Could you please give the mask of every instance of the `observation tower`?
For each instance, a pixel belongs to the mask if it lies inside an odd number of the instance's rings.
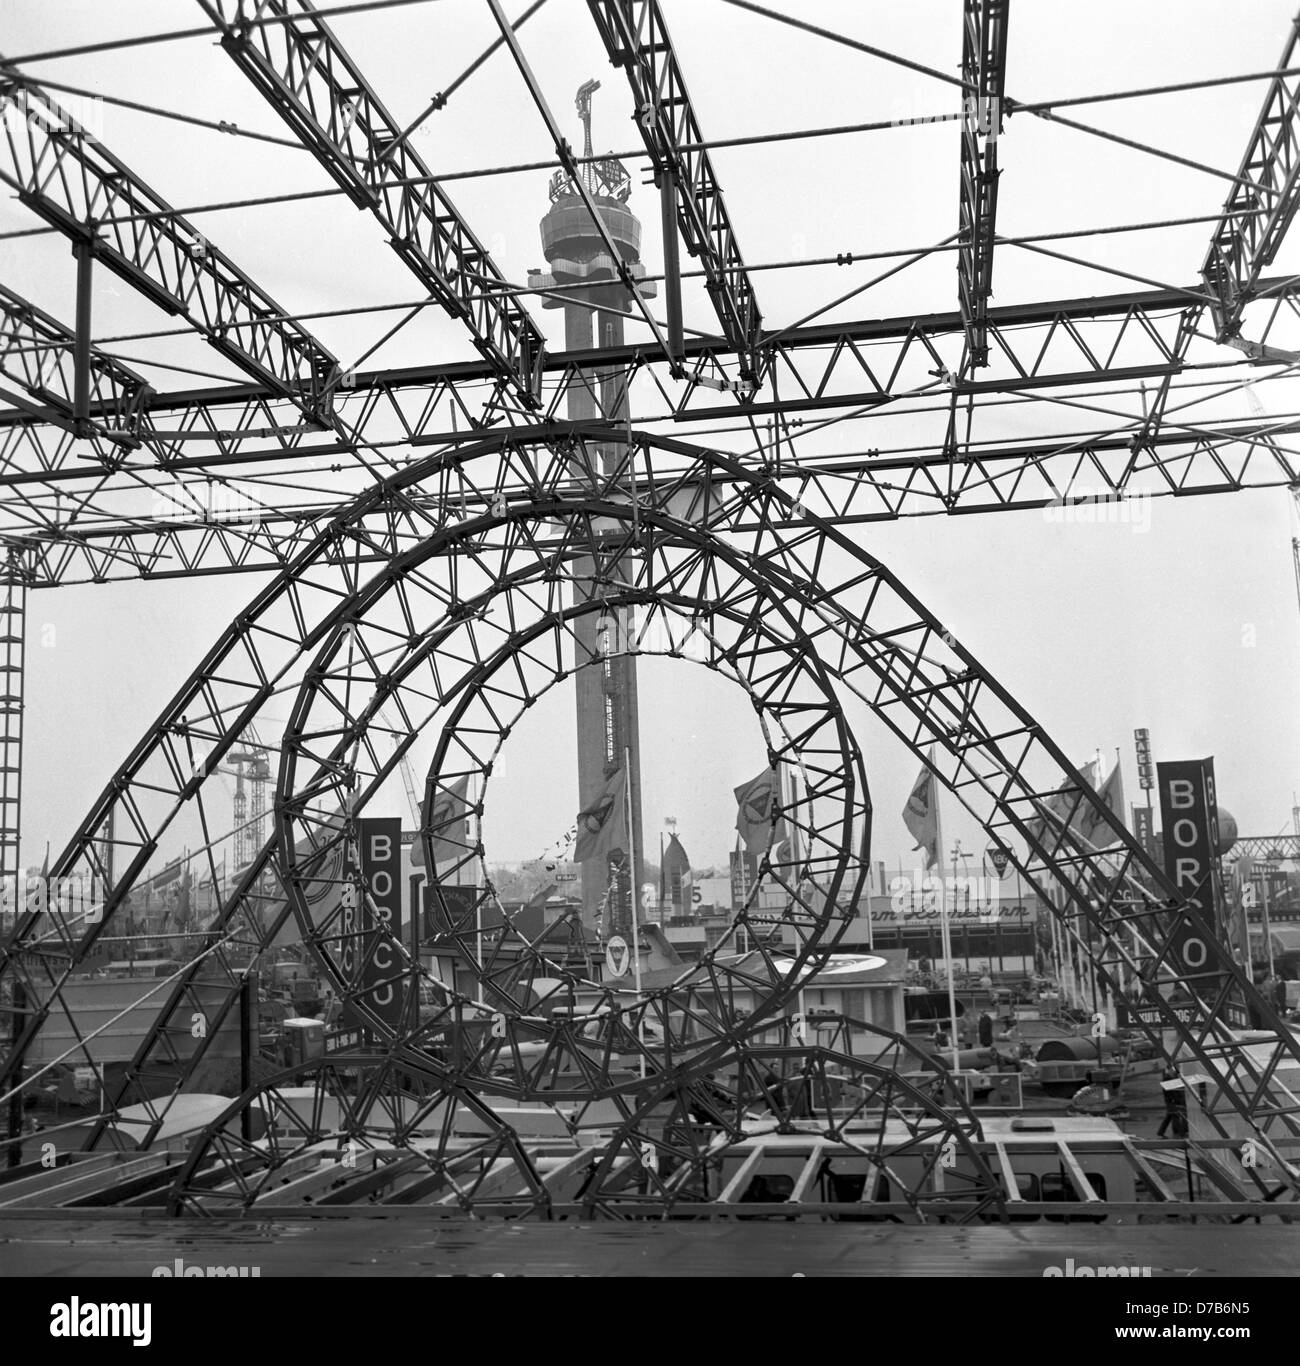
[[[592,801],[609,778],[627,763],[634,859],[630,883],[624,854],[588,859],[580,865],[584,923],[594,925],[604,904],[603,933],[631,934],[631,894],[645,882],[636,657],[611,653],[618,648],[607,634],[611,619],[593,611],[580,617],[575,631],[580,659],[599,653],[611,654],[602,664],[580,668],[575,675],[580,804]],[[539,227],[549,272],[530,271],[529,288],[557,292],[542,295],[542,308],[564,310],[565,350],[572,353],[622,346],[625,320],[633,301],[622,272],[573,178],[563,169],[549,181],[550,208]],[[640,258],[641,223],[628,207],[631,178],[619,159],[594,159],[591,135],[591,101],[600,81],[589,80],[577,90],[576,107],[583,126],[583,159],[577,171],[622,262],[644,298],[655,295]],[[602,367],[597,360],[591,368],[589,382],[569,385],[567,415],[572,422],[628,419],[627,366]],[[589,557],[573,564],[577,583],[589,585],[588,600],[598,593],[602,567]],[[599,447],[603,467],[611,469],[619,457],[616,441]],[[614,626],[620,636],[627,623],[620,620]],[[575,483],[587,477],[575,470]]]

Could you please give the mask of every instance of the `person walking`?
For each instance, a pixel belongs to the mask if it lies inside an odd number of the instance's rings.
[[[1170,1066],[1164,1070],[1162,1085],[1165,1113],[1157,1132],[1157,1137],[1164,1137],[1167,1129],[1172,1128],[1174,1137],[1178,1138],[1185,1137],[1187,1133],[1186,1098],[1185,1088],[1175,1067]]]

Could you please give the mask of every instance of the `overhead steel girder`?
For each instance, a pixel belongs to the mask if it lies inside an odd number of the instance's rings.
[[[76,434],[89,435],[99,451],[107,444],[133,446],[141,443],[142,408],[153,391],[151,385],[129,367],[91,346],[89,371],[91,400],[100,416],[98,430],[76,433],[74,414],[75,363],[75,333],[24,298],[0,284],[0,373],[21,385],[30,395],[53,410],[57,424]]]
[[[1300,433],[1300,422],[1241,423],[1201,434],[1172,428],[1150,435],[1110,434],[1089,439],[972,450],[956,465],[942,452],[919,455],[859,456],[766,466],[766,473],[797,492],[801,505],[836,526],[885,521],[911,516],[1057,509],[1061,519],[1134,519],[1146,498],[1204,495],[1295,484],[1300,478],[1300,454],[1279,444],[1279,438]],[[151,520],[49,534],[4,536],[32,588],[50,588],[75,583],[202,576],[283,569],[339,512],[340,503],[331,500],[318,505],[206,520]],[[512,431],[516,439],[564,436],[571,424]],[[381,554],[350,546],[348,559],[373,563]],[[596,425],[591,430],[618,436],[624,429]]]
[[[964,342],[960,314],[869,320],[799,329],[772,347],[773,383],[780,382],[783,411],[907,409],[909,390],[919,376],[934,394],[947,392],[941,373],[977,402],[1006,391],[1025,397],[1104,383],[1132,393],[1134,427],[1012,446],[958,444],[954,452],[873,450],[842,458],[804,447],[797,470],[817,511],[835,521],[871,521],[923,513],[1036,508],[1064,497],[1181,494],[1263,487],[1295,480],[1289,421],[1221,422],[1208,415],[1200,428],[1160,422],[1178,387],[1202,305],[1173,289],[989,310],[994,365],[978,381],[957,378]],[[0,537],[15,544],[39,585],[274,568],[338,502],[328,494],[288,503],[264,482],[267,470],[289,459],[300,471],[331,475],[362,441],[398,448],[473,440],[486,390],[498,389],[490,366],[479,360],[360,373],[337,392],[331,428],[321,432],[301,423],[298,411],[251,384],[151,395],[141,420],[141,450],[117,453],[117,480],[104,481],[104,453],[24,413],[0,413],[0,480],[11,516]],[[637,425],[669,419],[686,431],[739,410],[677,403],[657,375],[666,358],[652,346],[619,347],[615,361],[646,380],[638,385]],[[548,357],[548,418],[563,410],[570,385],[589,385],[599,352],[572,352]],[[1259,308],[1259,333],[1286,341],[1297,305],[1286,288],[1274,305]],[[552,435],[564,425],[503,405],[498,411],[518,434]],[[693,365],[735,364],[720,338],[690,341]],[[140,487],[155,492],[155,514],[141,518],[129,495]],[[1139,424],[1136,389],[1142,379],[1158,386]],[[220,508],[212,506],[213,480],[230,484]],[[112,424],[112,411],[92,404],[92,419]],[[259,476],[243,497],[242,469]]]
[[[300,13],[285,0],[264,0],[257,6],[258,18],[289,17],[289,22],[253,22],[245,19],[243,0],[199,0],[202,7],[220,31],[223,48],[356,206],[370,211],[389,235],[390,245],[441,306],[465,325],[474,343],[497,376],[527,408],[537,406],[537,373],[544,351],[544,336],[519,300],[508,295],[508,281],[441,188],[432,180],[430,171],[326,23],[316,15],[307,0],[299,0]]]
[[[1258,861],[1300,860],[1300,834],[1284,834],[1270,837],[1259,837],[1239,836],[1231,850],[1233,858],[1245,857]]]
[[[1300,203],[1300,75],[1277,75],[1272,79],[1232,190],[1216,228],[1201,273],[1208,290],[1217,299],[1213,311],[1219,341],[1238,336],[1244,307],[1260,290],[1260,272],[1274,260]],[[1292,23],[1278,68],[1281,73],[1292,67],[1300,34],[1300,15]]]
[[[960,165],[959,247],[957,264],[960,306],[964,323],[970,366],[981,367],[988,363],[987,313],[992,284],[998,187],[997,142],[1002,127],[1009,0],[964,0],[962,76],[964,83]]]
[[[699,259],[706,276],[707,288],[728,342],[740,360],[740,379],[756,385],[762,381],[767,365],[762,336],[762,319],[751,280],[746,270],[713,166],[706,150],[658,0],[589,0],[589,5],[612,63],[625,71],[637,108],[637,122],[656,172],[671,171],[676,181],[679,225],[689,253]]]
[[[292,399],[310,420],[326,421],[338,366],[334,357],[301,325],[281,320],[285,310],[250,279],[236,265],[61,108],[37,83],[11,70],[0,71],[0,105],[23,116],[5,118],[6,136],[0,140],[0,181],[12,188],[22,203],[75,242],[90,244],[94,257],[169,314],[186,318],[215,350],[252,377],[270,394]]]
[[[976,381],[959,379],[965,322],[959,312],[818,325],[795,329],[763,344],[783,398],[776,404],[712,407],[714,391],[688,383],[677,394],[662,383],[641,386],[638,407],[660,403],[658,410],[638,412],[639,422],[664,417],[685,424],[748,412],[807,410],[884,404],[919,376],[942,389],[941,375],[950,374],[960,393],[976,396],[1060,386],[1167,379],[1181,371],[1190,334],[1183,320],[1202,306],[1184,290],[1159,290],[990,309],[987,321],[997,373]],[[236,385],[153,394],[148,401],[150,455],[174,474],[254,461],[338,454],[351,446],[277,419],[264,386]],[[434,440],[475,425],[488,416],[482,389],[493,382],[495,370],[483,360],[354,372],[335,393],[335,407],[351,440],[380,440],[385,419],[411,441]],[[14,428],[39,430],[40,416],[12,409],[0,411],[0,486],[22,482],[31,475],[71,479],[100,475],[97,467],[73,464],[78,451],[70,438],[51,447],[44,441],[13,434]],[[542,370],[549,383],[545,416],[562,414],[571,385],[586,386],[600,399],[591,375],[605,366],[658,378],[668,358],[654,345],[628,344],[615,348],[547,354]],[[684,352],[696,375],[735,372],[726,339],[689,337]],[[1276,280],[1278,306],[1260,324],[1264,337],[1293,313],[1300,286]],[[538,414],[497,404],[496,415],[513,424],[534,425]],[[92,403],[91,417],[109,421],[111,413]]]

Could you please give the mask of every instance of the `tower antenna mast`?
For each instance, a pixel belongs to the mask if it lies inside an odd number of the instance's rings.
[[[583,126],[584,142],[583,157],[587,159],[581,173],[589,183],[590,171],[590,159],[593,155],[593,147],[591,133],[591,108],[592,96],[600,87],[600,80],[590,79],[579,88],[576,97],[576,108]]]

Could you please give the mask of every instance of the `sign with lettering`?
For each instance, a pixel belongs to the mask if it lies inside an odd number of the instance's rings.
[[[757,879],[757,855],[741,850],[732,850],[730,857],[731,893],[732,910],[739,910],[743,907],[747,898]]]
[[[399,818],[372,817],[358,819],[358,867],[363,898],[360,908],[360,927],[363,933],[359,970],[361,999],[395,1029],[400,1026],[407,983],[395,940],[400,928],[402,896],[401,875],[401,831]]]
[[[1157,766],[1162,821],[1165,871],[1183,898],[1199,912],[1217,943],[1208,945],[1199,933],[1183,926],[1174,933],[1171,960],[1183,977],[1212,977],[1218,948],[1222,943],[1222,929],[1219,916],[1221,871],[1217,852],[1218,824],[1212,759],[1163,763]]]
[[[480,892],[476,886],[444,884],[425,888],[424,937],[451,945],[471,943],[465,936],[478,931],[481,918],[478,912]]]
[[[1155,786],[1153,772],[1149,730],[1145,728],[1137,728],[1134,733],[1139,783],[1141,788],[1148,791]]]
[[[1154,825],[1154,812],[1151,808],[1134,806],[1131,809],[1133,831],[1140,846],[1150,859],[1159,867],[1163,867],[1163,852],[1162,847],[1155,834]]]

